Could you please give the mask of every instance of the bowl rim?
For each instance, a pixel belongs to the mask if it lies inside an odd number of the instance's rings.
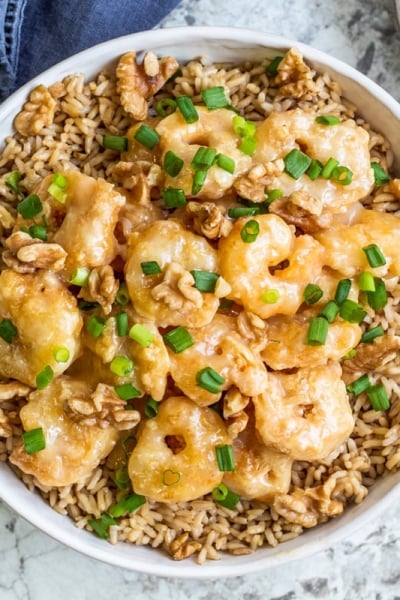
[[[322,535],[319,527],[314,529],[315,535],[308,535],[308,539],[298,547],[292,548],[289,541],[267,555],[260,549],[246,558],[238,557],[217,563],[210,561],[201,566],[192,562],[176,563],[170,558],[150,561],[133,559],[129,554],[125,557],[113,551],[108,544],[87,532],[81,531],[74,526],[65,528],[65,518],[45,504],[45,509],[32,514],[31,494],[6,464],[2,463],[0,467],[0,499],[27,521],[57,541],[87,556],[112,565],[151,575],[189,579],[209,579],[244,575],[280,565],[309,556],[347,537],[367,524],[371,517],[388,507],[400,490],[400,473],[384,478],[381,486],[386,492],[381,498],[377,490],[370,492],[380,500],[365,508],[353,507],[345,511],[353,510],[354,517],[345,519],[343,526],[329,528],[328,524],[323,524]],[[400,104],[380,86],[346,63],[308,45],[292,39],[247,28],[232,27],[197,26],[193,27],[168,27],[130,34],[101,43],[73,55],[39,74],[16,91],[0,105],[0,122],[10,122],[20,108],[33,87],[41,83],[50,84],[66,75],[77,71],[77,64],[87,65],[92,61],[103,66],[125,51],[150,49],[156,46],[172,46],[190,44],[195,48],[196,43],[217,41],[238,44],[242,47],[251,49],[256,47],[274,50],[296,47],[311,64],[321,64],[326,71],[332,70],[355,82],[383,104],[395,118],[400,119]],[[45,502],[37,496],[35,502]],[[102,68],[95,67],[93,74]],[[49,510],[52,518],[47,517]]]

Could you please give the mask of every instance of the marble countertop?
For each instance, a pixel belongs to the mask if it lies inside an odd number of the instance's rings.
[[[164,579],[111,567],[80,555],[34,529],[0,502],[0,600],[85,600],[91,598],[98,600],[133,597],[137,600],[183,600],[188,598],[202,600],[213,598],[251,600],[400,600],[400,520],[396,506],[370,523],[368,527],[347,539],[310,558],[293,562],[287,567],[272,568],[261,573],[230,579],[205,582]],[[282,35],[314,46],[358,68],[400,100],[400,34],[395,22],[394,6],[391,0],[283,0],[274,3],[257,0],[184,0],[162,23],[162,27],[204,25],[247,27]]]

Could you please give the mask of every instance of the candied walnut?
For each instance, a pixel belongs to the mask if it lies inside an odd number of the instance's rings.
[[[179,310],[189,303],[197,308],[201,308],[203,304],[203,300],[201,292],[194,287],[195,281],[191,273],[183,268],[179,263],[171,262],[166,269],[164,273],[163,281],[151,290],[152,297],[157,301],[163,301],[166,305],[175,310]]]
[[[331,213],[323,213],[319,200],[311,196],[304,192],[299,191],[293,193],[288,197],[284,197],[276,199],[270,204],[269,211],[281,217],[287,223],[294,226],[307,234],[311,234],[321,230],[329,228],[333,221],[333,217]]]
[[[229,419],[229,418],[242,412],[247,406],[249,402],[249,397],[241,393],[236,387],[233,387],[228,390],[224,396],[223,401],[223,413],[224,419]]]
[[[245,430],[248,424],[249,418],[248,414],[244,410],[227,419],[227,432],[231,439],[237,438],[241,432]]]
[[[12,436],[12,426],[6,413],[0,408],[0,439],[3,438],[7,438]]]
[[[398,358],[398,351],[400,347],[400,337],[388,334],[377,338],[371,343],[359,344],[354,358],[343,362],[344,371],[351,372],[365,371],[376,372],[380,372],[384,371],[387,365]]]
[[[67,255],[66,251],[59,244],[53,243],[48,243],[36,238],[32,238],[29,234],[20,231],[16,231],[4,242],[8,250],[3,251],[3,260],[7,266],[20,273],[31,273],[38,269],[46,269],[58,272],[63,269]]]
[[[100,304],[105,314],[110,314],[119,286],[119,282],[115,279],[113,268],[109,265],[105,265],[100,267],[96,267],[92,269],[89,275],[88,284],[88,288],[82,288],[79,294],[79,297],[89,301],[94,301]]]
[[[121,184],[126,189],[134,192],[134,202],[140,205],[147,205],[150,201],[150,187],[145,172],[147,166],[147,170],[149,170],[151,164],[146,161],[129,162],[127,161],[120,161],[112,167],[112,175],[114,180]]]
[[[21,135],[26,136],[35,135],[39,134],[42,128],[50,126],[53,122],[56,106],[56,102],[47,88],[42,84],[32,90],[28,100],[24,105],[22,111],[18,113],[14,121],[14,125],[16,129]]]
[[[267,332],[268,326],[266,321],[254,313],[248,311],[242,310],[237,317],[237,324],[239,332],[243,337],[251,341],[251,348],[256,351],[261,351],[268,345]]]
[[[66,411],[72,419],[88,426],[97,425],[101,427],[106,427],[110,424],[120,431],[129,430],[136,426],[140,421],[140,413],[135,410],[127,410],[125,401],[121,400],[111,386],[105,384],[99,383],[95,391],[91,394],[90,401],[83,399],[71,397],[66,400]]]
[[[303,489],[297,488],[290,494],[279,494],[275,496],[272,507],[276,512],[290,522],[298,524],[306,528],[310,528],[315,526],[319,523],[326,522],[329,518],[337,516],[343,512],[344,507],[343,503],[336,500],[331,499],[332,486],[329,481],[322,485],[312,488]]]
[[[202,544],[189,538],[189,534],[190,533],[186,532],[181,534],[170,543],[168,547],[168,550],[174,560],[181,560],[185,559],[197,552],[199,552],[202,547]]]
[[[120,95],[121,103],[126,112],[134,119],[140,121],[145,120],[148,114],[148,100],[157,92],[161,89],[164,84],[177,70],[179,66],[178,62],[172,57],[168,56],[158,60],[154,53],[148,52],[145,56],[143,62],[139,65],[136,60],[136,52],[129,52],[121,56],[116,69],[117,81],[117,90]]]
[[[224,208],[211,202],[198,202],[192,201],[187,204],[186,209],[187,214],[192,220],[193,230],[198,233],[209,239],[215,239],[227,236],[232,228],[232,224],[226,216],[226,212]]]
[[[25,397],[32,390],[28,386],[21,383],[17,381],[13,381],[6,383],[0,383],[0,402],[10,400],[16,397]]]
[[[312,84],[313,72],[304,61],[302,56],[297,49],[291,48],[286,54],[280,63],[275,81],[279,88],[279,93],[286,97],[301,98],[309,92]]]
[[[237,178],[234,183],[234,188],[238,195],[254,202],[263,202],[266,198],[266,190],[275,177],[279,177],[284,169],[284,162],[281,158],[276,160],[267,162],[266,165],[256,164],[247,174]]]
[[[0,224],[3,229],[8,230],[12,229],[14,225],[15,221],[15,217],[11,214],[7,208],[1,204],[0,205]]]

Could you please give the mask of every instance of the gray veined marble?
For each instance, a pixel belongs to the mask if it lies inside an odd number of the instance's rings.
[[[215,598],[237,600],[400,600],[400,519],[398,506],[376,517],[364,530],[312,557],[292,563],[286,567],[271,569],[261,573],[233,579],[205,582],[160,579],[104,565],[66,548],[35,529],[0,503],[0,600],[113,600],[117,598],[134,598],[138,600],[210,600]],[[257,29],[282,35],[314,46],[356,67],[400,100],[400,34],[395,19],[394,3],[390,0],[279,0],[272,2],[256,0],[183,0],[180,6],[162,23],[162,27],[201,25],[235,26]]]

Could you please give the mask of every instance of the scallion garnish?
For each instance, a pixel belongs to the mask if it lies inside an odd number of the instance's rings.
[[[223,86],[216,86],[211,88],[205,89],[201,91],[201,96],[205,105],[210,109],[214,109],[227,107],[229,104],[225,94],[225,90]]]
[[[364,374],[346,386],[346,390],[350,393],[352,393],[355,395],[359,395],[363,392],[367,390],[371,385],[371,383],[368,374]]]
[[[3,340],[9,344],[11,344],[13,340],[14,337],[17,336],[18,332],[17,328],[14,325],[10,319],[3,319],[0,323],[0,336]]]
[[[312,159],[310,164],[306,171],[307,176],[313,181],[315,181],[320,175],[322,171],[323,167],[322,163],[318,160],[316,159]]]
[[[135,140],[150,150],[154,148],[159,142],[160,138],[157,132],[146,124],[141,124],[139,128],[135,132],[134,136]]]
[[[197,372],[196,377],[196,381],[197,385],[208,392],[216,394],[221,392],[225,379],[216,371],[210,367],[205,367]]]
[[[17,212],[25,219],[31,219],[42,211],[43,207],[42,203],[38,195],[32,194],[28,196],[17,205]]]
[[[126,151],[128,147],[128,141],[127,137],[123,136],[111,135],[103,135],[102,146],[106,149],[114,150],[120,152]]]
[[[114,357],[110,364],[110,368],[111,372],[120,377],[126,377],[130,375],[133,371],[134,365],[133,361],[128,357],[124,355],[118,355]]]
[[[312,160],[311,158],[301,151],[295,148],[294,148],[283,158],[285,166],[285,172],[293,178],[297,180],[306,172],[310,165]]]
[[[217,156],[217,152],[215,148],[208,147],[204,146],[200,146],[197,150],[192,159],[191,163],[193,167],[198,168],[210,168],[213,164]]]
[[[197,195],[201,190],[206,180],[208,171],[208,168],[198,168],[195,172],[193,178],[192,187],[191,192],[193,196]]]
[[[266,193],[267,198],[266,200],[268,205],[277,199],[283,197],[283,191],[280,189],[275,188],[275,189],[268,190]]]
[[[215,446],[216,456],[219,470],[223,472],[230,472],[235,470],[235,464],[233,452],[233,448],[231,444],[224,445],[219,445]]]
[[[159,403],[151,397],[149,397],[146,402],[144,409],[144,411],[145,415],[149,418],[153,418],[157,415],[159,407]]]
[[[178,108],[184,119],[188,124],[198,121],[199,117],[198,113],[191,98],[185,95],[183,95],[176,98],[176,101]]]
[[[353,173],[347,166],[338,165],[332,170],[331,177],[332,180],[341,185],[349,185],[352,181],[353,177]]]
[[[376,312],[380,311],[387,303],[388,297],[384,281],[382,279],[375,277],[374,279],[375,287],[375,291],[367,292],[367,300],[370,307]]]
[[[313,305],[321,299],[323,295],[323,291],[319,286],[315,284],[309,283],[304,290],[303,295],[304,302],[308,305]]]
[[[277,74],[279,65],[283,59],[283,56],[275,56],[277,57],[273,58],[266,68],[266,72],[271,75],[275,76]]]
[[[97,338],[101,336],[105,328],[106,323],[104,318],[98,315],[91,315],[87,321],[86,328],[89,334],[93,337]]]
[[[360,342],[361,343],[370,343],[375,339],[384,335],[384,331],[382,327],[383,326],[378,325],[364,332],[361,337]]]
[[[21,192],[19,187],[19,183],[21,179],[21,173],[18,171],[12,171],[8,176],[5,181],[6,185],[10,188],[12,192],[16,194],[20,194]]]
[[[167,486],[171,486],[175,485],[180,482],[181,477],[181,473],[170,469],[167,469],[163,471],[162,476],[162,481],[163,485]]]
[[[44,367],[44,368],[36,377],[36,386],[39,390],[43,389],[49,385],[53,379],[54,375],[54,371],[50,365],[48,365]]]
[[[241,237],[242,241],[246,243],[250,243],[254,242],[257,238],[260,230],[258,221],[252,219],[246,222],[242,228],[240,232]]]
[[[247,216],[252,216],[260,213],[260,208],[255,206],[256,207],[237,207],[229,208],[227,212],[227,213],[229,217],[234,219]]]
[[[100,308],[100,304],[98,302],[94,301],[88,301],[83,299],[79,299],[78,302],[78,307],[81,311],[86,312]]]
[[[176,177],[181,171],[184,165],[184,161],[173,152],[174,151],[169,150],[165,154],[163,164],[164,169],[168,175],[172,177]]]
[[[386,259],[382,251],[377,245],[374,243],[362,248],[365,254],[369,264],[372,268],[376,268],[382,266],[386,264]]]
[[[119,398],[126,401],[139,397],[143,394],[134,386],[130,383],[125,383],[127,384],[123,384],[115,386],[114,389]]]
[[[126,466],[122,466],[116,470],[113,479],[115,483],[118,488],[119,489],[123,491],[128,490],[131,486],[131,484],[128,470]]]
[[[27,454],[34,454],[46,448],[46,442],[44,432],[42,426],[25,432],[21,435],[25,450]]]
[[[86,287],[87,286],[90,273],[89,269],[85,267],[79,267],[75,268],[69,280],[69,283],[82,287]]]
[[[370,386],[366,391],[368,397],[374,410],[379,411],[387,410],[390,406],[390,402],[386,390],[382,384],[376,384]]]
[[[367,314],[363,307],[356,302],[350,299],[346,299],[340,304],[339,311],[340,316],[346,321],[353,323],[360,323],[363,321]]]
[[[243,138],[250,138],[254,137],[256,131],[256,127],[254,122],[246,120],[245,118],[239,115],[235,115],[232,120],[233,129],[236,135]]]
[[[158,101],[155,105],[155,110],[158,115],[164,118],[165,117],[171,114],[176,111],[177,104],[175,99],[169,98],[163,98]]]
[[[378,186],[385,185],[383,184],[389,183],[390,179],[389,175],[386,172],[380,165],[379,163],[375,162],[371,162],[371,168],[373,169],[375,185]]]
[[[105,513],[101,515],[100,519],[94,519],[92,518],[88,519],[88,524],[91,526],[93,530],[100,538],[105,539],[109,539],[109,530],[110,526],[118,524],[117,523],[114,518],[109,515]]]
[[[118,336],[121,337],[128,335],[129,329],[129,324],[128,315],[126,312],[122,311],[118,313],[117,313],[115,317],[117,332]]]
[[[176,208],[181,206],[185,206],[187,203],[186,197],[183,189],[170,187],[163,190],[161,194],[164,200],[165,205],[169,208]]]
[[[151,345],[154,341],[155,337],[154,335],[150,330],[140,323],[136,323],[130,328],[129,333],[129,337],[138,343],[143,347],[147,347]]]
[[[319,313],[318,316],[325,318],[328,322],[328,323],[332,323],[338,314],[340,310],[339,306],[334,300],[330,300],[322,309]]]
[[[222,506],[231,510],[233,510],[239,501],[240,500],[240,496],[230,490],[222,483],[221,483],[212,490],[212,495],[215,501]]]
[[[162,273],[162,270],[159,265],[157,261],[146,261],[141,263],[141,268],[144,275],[154,275]]]
[[[222,169],[231,174],[233,174],[235,170],[235,161],[231,157],[227,156],[224,154],[217,154],[215,161],[216,164]]]
[[[337,304],[340,305],[344,302],[348,296],[349,293],[351,288],[351,280],[349,279],[343,279],[338,282],[338,284],[335,292],[335,296],[334,298]]]
[[[70,352],[68,348],[64,346],[58,346],[60,347],[56,347],[53,351],[53,356],[56,362],[59,363],[67,363],[70,357]]]
[[[194,279],[194,287],[202,292],[209,293],[214,293],[216,284],[219,277],[219,274],[212,272],[205,271],[199,270],[191,270],[190,272]]]
[[[163,336],[165,343],[172,349],[174,353],[179,353],[192,346],[195,342],[190,334],[187,329],[182,326],[178,326],[167,333]]]
[[[262,292],[261,297],[261,301],[266,304],[275,304],[279,301],[280,297],[280,293],[279,290],[275,289],[267,289]]]
[[[339,161],[332,157],[328,159],[328,160],[323,167],[321,173],[321,177],[325,179],[329,179],[331,176],[334,169],[338,166],[339,166]]]
[[[121,517],[127,514],[133,513],[135,511],[146,502],[146,498],[143,496],[135,493],[125,497],[116,504],[109,509],[109,513],[112,517],[116,518]]]
[[[55,173],[52,178],[51,183],[48,189],[48,193],[56,200],[63,205],[66,201],[67,197],[66,189],[68,185],[68,180],[63,174],[59,173]]]
[[[317,316],[318,317],[313,317],[310,321],[307,332],[306,341],[307,345],[313,345],[311,346],[321,345],[325,344],[328,332],[329,325],[327,320],[323,317]]]
[[[33,225],[29,227],[28,231],[29,235],[33,238],[43,240],[41,241],[46,241],[47,239],[47,231],[45,226],[41,225]]]
[[[327,126],[331,126],[340,124],[340,120],[337,116],[331,115],[320,115],[316,117],[315,121],[319,124],[325,125]]]
[[[127,287],[125,282],[121,282],[119,286],[119,288],[115,298],[115,302],[120,306],[125,306],[129,304],[130,300],[130,299]]]
[[[375,291],[375,285],[374,276],[369,272],[363,272],[358,275],[358,281],[359,289],[362,291]]]
[[[257,146],[257,142],[256,138],[252,137],[244,137],[239,145],[239,149],[242,153],[247,155],[248,156],[253,156]]]

